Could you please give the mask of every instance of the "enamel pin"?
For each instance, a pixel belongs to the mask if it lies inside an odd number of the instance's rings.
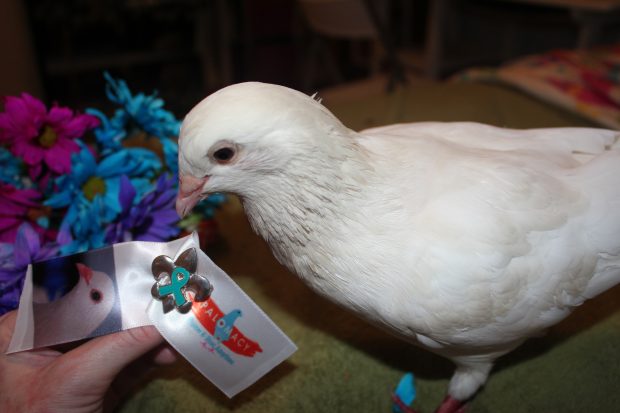
[[[197,254],[195,248],[191,248],[183,252],[174,262],[170,257],[163,255],[157,257],[153,260],[152,267],[152,273],[156,281],[151,290],[152,296],[156,299],[162,301],[164,314],[175,308],[181,313],[186,313],[192,308],[192,301],[202,302],[207,300],[213,291],[213,287],[206,277],[194,273],[197,268]],[[188,295],[189,292],[193,293],[193,297]]]

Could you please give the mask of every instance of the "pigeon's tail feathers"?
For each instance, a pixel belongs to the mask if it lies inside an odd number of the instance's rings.
[[[561,145],[575,153],[579,153],[600,154],[613,145],[617,143],[620,136],[618,131],[606,129],[569,127],[563,128],[531,129],[526,132],[533,136],[537,136],[542,140],[547,141],[555,145]]]
[[[588,162],[597,156],[602,154],[607,151],[620,149],[620,132],[609,130],[586,128],[575,128],[578,133],[567,134],[562,143],[571,153],[576,160],[583,164]],[[566,128],[559,128],[562,130]],[[552,139],[554,136],[550,136]]]
[[[593,276],[587,286],[584,296],[590,298],[620,283],[620,246],[618,242],[620,235],[620,152],[618,143],[615,141],[611,143],[612,149],[597,157],[587,164],[582,166],[580,176],[582,190],[589,200],[588,210],[584,224],[586,245],[597,254],[598,258]]]
[[[409,124],[397,124],[364,130],[360,133],[367,135],[379,135],[424,136],[428,138],[438,139],[470,148],[503,151],[522,150],[540,152],[546,157],[550,157],[563,164],[567,161],[572,164],[576,161],[583,164],[608,150],[620,148],[620,132],[608,129],[577,127],[546,128],[519,130],[499,127],[472,122],[420,122]]]
[[[583,295],[587,299],[592,298],[611,288],[620,283],[620,257],[616,256],[611,256],[603,253],[599,260],[593,277],[588,284],[587,288]]]
[[[609,146],[610,149],[620,149],[620,131],[616,131],[616,132],[613,137],[613,139]]]

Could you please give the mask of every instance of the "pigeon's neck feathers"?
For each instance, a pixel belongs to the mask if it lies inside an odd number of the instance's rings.
[[[369,190],[373,187],[367,153],[358,143],[354,131],[328,130],[328,136],[316,137],[304,141],[308,147],[298,147],[282,168],[265,176],[259,181],[253,182],[253,189],[246,188],[246,194],[240,196],[250,222],[255,232],[268,242],[278,260],[317,289],[324,292],[343,290],[344,284],[338,284],[338,274],[333,274],[333,265],[320,266],[321,257],[328,260],[335,256],[333,249],[350,240],[335,239],[334,235],[345,232],[336,230],[335,226],[358,225],[363,219],[358,216]],[[330,285],[320,285],[323,281]]]
[[[338,132],[332,131],[329,137],[324,139],[308,139],[303,143],[292,143],[291,155],[281,167],[251,183],[240,196],[252,221],[256,222],[255,229],[268,241],[281,234],[282,222],[288,221],[286,228],[294,232],[286,236],[290,241],[297,243],[302,242],[296,237],[307,238],[302,234],[310,232],[315,219],[337,218],[343,207],[351,206],[360,201],[362,190],[368,184],[369,168],[365,153],[352,136],[345,136]]]

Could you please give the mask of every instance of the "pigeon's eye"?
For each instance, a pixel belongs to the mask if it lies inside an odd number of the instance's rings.
[[[223,147],[213,152],[213,158],[220,163],[226,163],[230,161],[234,156],[235,155],[235,151],[233,148],[229,147]]]
[[[90,293],[90,297],[93,302],[98,303],[102,300],[103,296],[103,295],[99,290],[95,289],[91,289]]]

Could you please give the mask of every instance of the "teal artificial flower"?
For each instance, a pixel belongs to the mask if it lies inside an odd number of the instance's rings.
[[[142,194],[150,190],[151,186],[150,182],[161,167],[161,162],[153,152],[143,148],[127,148],[106,156],[98,163],[88,147],[82,144],[80,152],[72,155],[72,169],[70,173],[57,178],[55,182],[57,190],[44,204],[53,208],[68,208],[61,224],[61,232],[64,238],[62,253],[72,253],[105,245],[105,225],[113,221],[122,210],[119,200],[120,183],[121,177],[125,175],[130,178],[138,193]]]
[[[12,154],[8,150],[3,147],[0,147],[0,182],[10,184],[16,188],[23,188],[23,186],[21,178],[22,164],[21,160]]]
[[[212,219],[214,216],[217,209],[227,200],[226,195],[219,193],[214,193],[209,195],[206,199],[201,202],[194,208],[199,214],[203,219]]]
[[[88,108],[87,113],[96,116],[101,122],[100,127],[95,130],[95,135],[100,145],[104,148],[104,153],[120,149],[124,139],[142,131],[148,135],[158,138],[162,145],[166,165],[174,174],[178,172],[177,160],[178,150],[176,139],[179,133],[181,122],[170,112],[164,109],[164,101],[158,97],[156,92],[148,96],[140,92],[133,96],[125,81],[115,79],[105,71],[104,76],[107,82],[106,87],[106,94],[109,99],[121,107],[115,111],[113,118],[109,118],[99,110]]]
[[[198,203],[194,208],[190,214],[186,216],[183,220],[179,222],[179,226],[188,232],[199,231],[201,232],[201,237],[203,237],[201,226],[208,222],[212,221],[216,211],[227,199],[226,195],[219,193],[214,193],[209,195],[206,199]]]

